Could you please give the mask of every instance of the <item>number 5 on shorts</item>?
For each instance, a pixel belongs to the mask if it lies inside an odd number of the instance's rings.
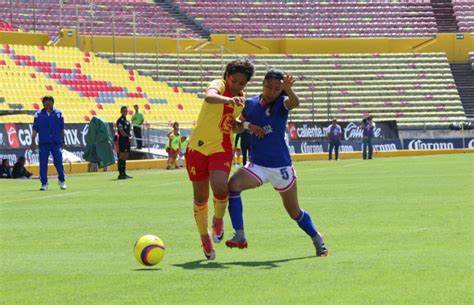
[[[282,178],[282,179],[287,180],[288,180],[289,176],[289,174],[287,170],[287,168],[281,168],[280,171]]]

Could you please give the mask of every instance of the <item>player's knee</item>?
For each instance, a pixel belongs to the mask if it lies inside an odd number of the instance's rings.
[[[229,180],[228,185],[228,190],[233,192],[237,192],[241,191],[241,186],[239,180],[234,177],[233,177]]]
[[[227,183],[222,183],[215,185],[213,188],[213,192],[215,197],[219,197],[226,196],[227,193],[228,195],[228,188]]]
[[[197,205],[203,205],[208,202],[209,196],[208,194],[201,194],[199,195],[195,195],[194,199],[194,203]]]
[[[294,220],[297,221],[301,216],[301,211],[299,210],[291,210],[293,211],[288,211],[289,216]]]

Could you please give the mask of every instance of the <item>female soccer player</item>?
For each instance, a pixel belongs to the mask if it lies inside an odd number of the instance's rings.
[[[292,89],[295,80],[290,76],[278,70],[270,70],[264,78],[262,94],[246,100],[246,104],[241,116],[244,128],[249,130],[251,134],[250,143],[250,162],[236,172],[229,181],[229,213],[231,217],[233,227],[236,231],[234,237],[225,243],[229,247],[247,248],[247,242],[245,237],[243,224],[241,192],[248,189],[256,188],[269,181],[271,182],[275,190],[279,192],[286,210],[291,218],[295,220],[300,228],[310,236],[315,247],[317,256],[327,256],[328,252],[321,235],[316,229],[308,212],[300,208],[297,195],[296,175],[284,137],[289,110],[299,106],[299,99]]]
[[[212,239],[217,243],[223,239],[223,218],[227,206],[228,196],[228,179],[232,163],[232,145],[234,121],[241,113],[244,103],[243,90],[254,73],[254,66],[249,60],[240,59],[228,63],[222,80],[214,80],[209,85],[200,111],[196,125],[191,134],[186,155],[186,166],[189,178],[192,182],[194,196],[194,213],[197,226],[200,235],[204,253],[207,259],[215,259],[215,252],[213,244],[208,232],[208,210],[209,184],[212,188],[214,205],[214,214],[212,228]]]

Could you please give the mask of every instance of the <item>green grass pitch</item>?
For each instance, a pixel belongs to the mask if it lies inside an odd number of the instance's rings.
[[[227,249],[223,243],[216,246],[217,260],[209,262],[204,260],[193,218],[191,185],[184,170],[165,171],[157,170],[129,172],[135,179],[118,182],[116,172],[72,175],[68,177],[68,191],[61,191],[54,180],[50,181],[50,191],[40,193],[38,180],[24,181],[0,180],[0,304],[326,304],[474,304],[474,298],[474,217],[474,154],[375,159],[371,161],[353,160],[334,162],[296,162],[300,205],[310,212],[317,226],[325,236],[329,251],[329,257],[318,259],[309,239],[286,214],[279,196],[269,185],[243,193],[246,226],[249,248],[245,250]],[[165,258],[159,265],[147,268],[138,264],[133,255],[132,247],[137,238],[145,234],[159,235],[167,245]],[[226,238],[232,234],[230,220],[226,214]]]

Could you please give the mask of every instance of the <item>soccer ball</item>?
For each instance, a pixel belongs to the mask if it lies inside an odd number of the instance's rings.
[[[165,252],[165,245],[162,240],[158,237],[154,235],[144,235],[137,240],[134,246],[134,253],[136,258],[138,262],[146,266],[152,266],[157,264],[163,259]]]

